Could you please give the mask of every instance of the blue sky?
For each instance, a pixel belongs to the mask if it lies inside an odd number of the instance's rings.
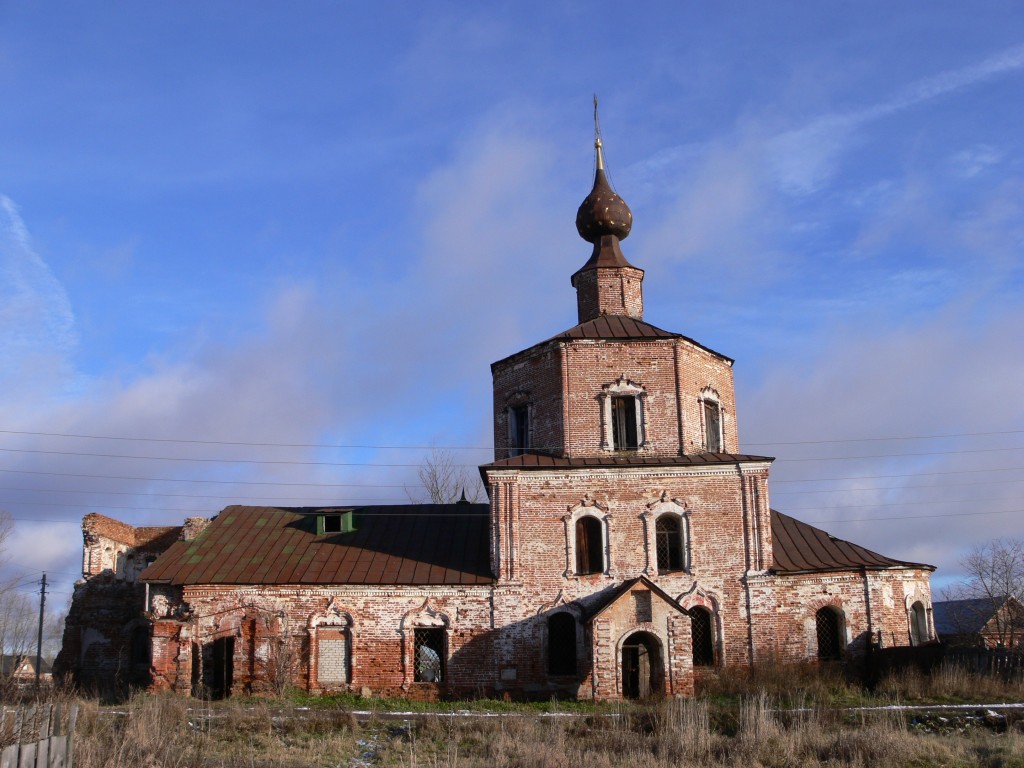
[[[2,3],[0,9],[0,503],[16,520],[6,551],[11,572],[31,580],[44,568],[65,597],[79,569],[81,514],[96,510],[139,524],[172,524],[239,499],[286,503],[404,498],[428,445],[451,446],[468,466],[489,459],[490,363],[576,322],[570,276],[590,254],[574,230],[575,211],[592,182],[591,93],[599,93],[609,173],[636,218],[625,254],[645,271],[646,319],[735,357],[742,447],[775,456],[772,505],[886,554],[940,565],[938,584],[956,576],[958,557],[989,538],[1024,534],[1024,138],[1024,11],[1018,3],[493,3]],[[100,439],[96,437],[275,444],[258,446]]]

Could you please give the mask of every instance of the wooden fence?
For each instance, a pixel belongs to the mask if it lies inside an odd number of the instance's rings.
[[[0,768],[72,768],[73,736],[78,713],[78,703],[59,705],[46,704],[33,707],[3,708],[0,723],[0,744],[4,745],[0,753]]]
[[[1024,681],[1024,654],[1021,650],[966,648],[950,648],[946,654],[946,661],[980,675],[998,677],[1006,681]]]

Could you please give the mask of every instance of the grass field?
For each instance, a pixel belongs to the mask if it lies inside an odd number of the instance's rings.
[[[988,704],[1024,701],[1024,686],[970,676],[958,670],[944,669],[930,678],[908,673],[885,680],[872,693],[844,680],[840,673],[801,667],[771,667],[721,675],[705,683],[697,698],[636,704],[465,702],[419,705],[420,715],[397,717],[389,712],[409,710],[409,702],[342,697],[312,700],[297,696],[286,700],[238,699],[210,704],[173,696],[137,695],[119,707],[103,707],[91,700],[83,703],[76,736],[75,763],[78,768],[184,766],[413,766],[560,767],[799,766],[923,768],[927,766],[1024,766],[1024,711],[1009,709],[1005,717],[985,719],[968,710],[927,715],[910,710],[863,710],[856,707],[964,703]],[[376,713],[356,717],[355,710]]]

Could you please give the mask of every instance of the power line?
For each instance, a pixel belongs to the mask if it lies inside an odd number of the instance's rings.
[[[71,451],[59,451],[35,449],[0,448],[0,452],[26,454],[155,461],[205,463],[224,464],[247,464],[297,466],[319,466],[377,468],[420,468],[424,463],[341,462],[284,460],[280,459],[239,459],[137,455]],[[776,463],[795,463],[829,461],[850,461],[868,459],[970,454],[1015,451],[1024,450],[1024,446],[941,451],[911,452],[849,456],[791,458],[776,459]],[[453,464],[452,467],[469,468],[479,466],[475,464]]]
[[[890,517],[850,518],[829,520],[813,521],[815,525],[822,524],[892,521],[898,521],[920,519],[927,519],[1004,514],[1014,514],[1024,512],[1024,510],[999,510],[993,511],[955,513],[929,515],[914,515]]]
[[[58,472],[49,471],[0,469],[0,472],[4,473],[83,478],[144,481],[149,482],[166,482],[208,484],[269,486],[342,488],[351,487],[377,487],[406,488],[408,484],[396,484],[392,485],[378,484],[288,482],[282,481],[225,480],[211,479],[181,478],[169,478],[111,475]]]
[[[784,479],[773,479],[769,482],[773,484],[827,482],[845,482],[851,480],[874,479],[887,479],[907,477],[956,475],[961,474],[973,474],[995,472],[1011,472],[1024,471],[1024,467],[1003,467],[999,468],[973,469],[969,470],[946,470],[935,472],[922,472],[895,474],[873,475],[863,475],[835,478]]]
[[[901,486],[873,486],[850,488],[836,488],[817,490],[773,491],[772,496],[781,496],[811,494],[832,494],[853,492],[899,490],[924,488],[929,489],[944,489],[1001,484],[1024,483],[1024,477],[1020,478],[995,480],[966,483],[956,483],[942,484],[938,483],[924,484],[909,484]],[[771,480],[772,484],[781,481]]]
[[[878,437],[791,441],[761,442],[742,442],[744,446],[758,447],[771,446],[806,445],[866,442],[922,440],[941,439],[1018,434],[1024,434],[1024,430],[1004,430],[1002,431],[956,433],[895,437]]]
[[[369,444],[313,443],[284,443],[265,441],[218,440],[191,438],[169,438],[31,431],[25,430],[0,430],[0,434],[40,437],[48,437],[135,442],[256,447],[269,447],[315,449],[399,450],[491,450],[494,446],[432,445],[391,445]],[[743,443],[747,446],[800,445],[912,440],[924,440],[1020,434],[1024,434],[1024,430],[1001,430],[997,431],[951,433],[944,434],[855,438],[840,438],[817,440],[763,442]]]

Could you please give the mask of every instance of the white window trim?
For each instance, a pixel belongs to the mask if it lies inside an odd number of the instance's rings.
[[[708,429],[705,414],[705,402],[713,403],[717,408],[719,416],[718,431],[718,439],[721,452],[725,452],[726,447],[725,440],[725,422],[726,412],[722,405],[720,396],[716,390],[710,387],[705,387],[701,392],[698,398],[701,429],[701,444],[705,450],[709,450]]]
[[[663,491],[660,497],[647,505],[646,511],[640,515],[645,529],[645,575],[653,579],[657,576],[659,570],[657,560],[657,539],[656,522],[662,515],[669,514],[679,518],[682,553],[682,572],[692,573],[690,522],[690,511],[682,500],[670,498],[667,491]]]
[[[593,576],[602,574],[607,577],[614,577],[614,571],[611,564],[610,533],[610,523],[612,516],[607,506],[593,499],[587,494],[579,504],[569,506],[564,516],[566,561],[563,576],[567,578],[579,579],[584,576]],[[601,540],[602,568],[601,573],[579,574],[576,569],[576,524],[579,519],[585,516],[595,517],[601,525],[602,542]]]
[[[636,404],[635,410],[637,443],[637,450],[643,449],[646,444],[645,421],[644,417],[646,392],[642,386],[622,376],[617,380],[610,384],[603,385],[599,397],[601,409],[602,431],[601,447],[605,450],[612,451],[621,450],[615,446],[612,424],[612,401],[614,397],[623,396],[631,396],[635,398]]]

